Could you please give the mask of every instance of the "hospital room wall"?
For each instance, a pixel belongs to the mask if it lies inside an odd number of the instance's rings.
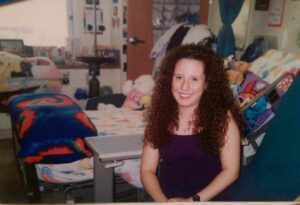
[[[25,36],[24,43],[27,45],[44,45],[41,43],[46,43],[45,46],[66,46],[70,48],[71,39],[79,39],[79,43],[77,42],[75,49],[79,49],[85,46],[92,47],[93,43],[93,35],[84,31],[83,16],[85,5],[85,0],[36,0],[24,1],[6,6],[0,7],[0,34],[6,38],[21,38],[17,34],[21,33]],[[117,4],[113,4],[112,1],[100,1],[102,10],[105,11],[104,16],[104,22],[106,29],[104,33],[98,36],[98,45],[110,46],[122,50],[123,38],[122,32],[124,27],[122,19],[123,9],[123,1],[119,0]],[[122,83],[126,80],[126,73],[122,70],[123,63],[120,69],[101,69],[100,81],[102,85],[107,85],[112,87],[115,93],[121,92]],[[70,74],[70,85],[64,86],[62,91],[73,96],[74,91],[78,88],[85,88],[88,86],[87,81],[88,69],[79,69],[71,67],[62,71]],[[10,129],[10,122],[9,115],[0,112],[0,139],[9,136],[1,133]],[[119,27],[112,28],[112,14],[114,6],[118,8],[117,16],[120,21]],[[44,40],[31,33],[37,30],[40,31],[40,35],[44,36]],[[20,16],[23,18],[16,18],[16,13]],[[53,10],[58,13],[53,15]],[[70,16],[71,12],[75,15]],[[41,25],[47,26],[42,28]],[[62,28],[56,27],[61,25]],[[46,34],[51,34],[50,36]]]
[[[245,0],[245,4],[248,4],[248,17],[245,15],[238,16],[233,26],[234,28],[235,34],[240,35],[241,31],[246,32],[241,36],[244,36],[244,39],[238,39],[237,47],[245,49],[247,45],[251,43],[255,37],[259,36],[263,36],[267,38],[267,43],[271,46],[277,45],[277,49],[297,54],[300,54],[300,15],[299,11],[300,7],[300,1],[288,0],[270,0],[269,9],[274,5],[274,2],[284,2],[283,7],[282,20],[281,25],[277,26],[269,26],[270,10],[264,11],[254,9],[256,1],[249,0]],[[208,25],[216,35],[218,33],[221,27],[221,23],[219,9],[219,0],[212,0],[210,7],[209,18]],[[245,28],[241,30],[236,29],[244,26]],[[243,13],[243,10],[240,12]]]
[[[67,19],[65,15],[66,5],[66,0],[32,0],[30,1],[22,1],[4,6],[0,6],[0,37],[3,39],[22,39],[26,45],[33,45],[37,46],[41,45],[48,46],[64,46],[66,42],[67,30]],[[8,114],[4,113],[0,113],[0,138],[6,138],[11,136],[9,132],[10,128],[10,119]]]
[[[123,29],[127,28],[123,21],[123,0],[115,1],[108,0],[110,1],[100,1],[100,5],[96,8],[100,8],[102,12],[101,20],[97,19],[97,24],[104,25],[105,29],[103,33],[97,35],[97,46],[110,47],[120,50],[121,63],[119,69],[110,69],[102,67],[99,78],[101,85],[111,86],[115,94],[121,92],[122,86],[126,78],[126,72],[123,71],[123,63],[125,60],[122,52],[124,40],[123,35]],[[93,5],[86,5],[85,0],[67,0],[68,19],[68,33],[67,46],[73,52],[75,56],[82,55],[83,51],[93,55],[94,49],[94,36],[93,32],[88,32],[85,26],[84,22],[88,22],[88,17],[83,17],[87,14],[87,8],[93,9]],[[78,87],[87,87],[86,78],[87,74],[84,70],[80,70],[77,74],[74,74],[74,69],[71,68],[65,71],[70,72],[72,77],[71,81],[75,82],[72,88],[66,88],[73,90]],[[118,20],[118,24],[114,22]],[[91,14],[93,17],[93,10]],[[92,24],[95,22],[89,22]]]
[[[248,43],[252,42],[255,37],[261,35],[266,37],[268,43],[269,43],[271,47],[274,43],[272,39],[275,39],[275,47],[277,43],[277,49],[280,50],[296,54],[300,54],[300,23],[299,25],[300,19],[300,15],[299,11],[300,7],[300,1],[288,0],[277,1],[282,3],[283,11],[281,15],[282,20],[279,24],[274,26],[270,25],[271,21],[270,20],[270,11],[273,5],[271,4],[275,1],[270,1],[269,11],[258,11],[254,9],[254,1],[252,7],[252,12],[250,20],[249,31]]]

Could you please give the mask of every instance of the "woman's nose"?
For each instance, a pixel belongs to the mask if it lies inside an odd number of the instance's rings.
[[[189,88],[189,84],[188,80],[184,80],[182,83],[181,88],[183,90],[188,90]]]

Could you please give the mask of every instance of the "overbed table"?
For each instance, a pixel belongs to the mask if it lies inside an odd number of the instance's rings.
[[[85,139],[88,145],[92,150],[94,154],[94,196],[95,202],[113,202],[113,193],[114,189],[113,180],[114,167],[120,165],[124,159],[128,159],[139,158],[142,152],[142,145],[143,135],[142,134],[138,135],[130,135],[118,136],[108,137],[110,136],[102,137],[90,137]]]
[[[113,179],[114,171],[114,167],[122,165],[122,160],[139,158],[142,152],[145,123],[143,121],[143,112],[139,111],[126,110],[122,109],[115,109],[113,110],[85,111],[96,127],[98,131],[98,136],[94,137],[89,137],[85,139],[87,144],[93,152],[94,156],[94,192],[95,202],[113,202],[114,188]]]

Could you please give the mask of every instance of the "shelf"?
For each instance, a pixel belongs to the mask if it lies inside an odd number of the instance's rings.
[[[195,5],[199,6],[201,2],[200,1],[198,2],[194,2],[196,1],[192,2],[183,2],[185,3],[181,2],[165,2],[154,0],[153,0],[153,4],[168,5],[179,5],[190,6]]]
[[[57,68],[60,69],[88,69],[88,64],[83,65],[73,64],[67,64],[63,65],[57,65]],[[108,64],[101,64],[100,68],[103,69],[120,69],[121,67],[120,65]]]

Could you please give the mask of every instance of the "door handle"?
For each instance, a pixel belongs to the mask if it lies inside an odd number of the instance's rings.
[[[129,38],[129,43],[133,45],[136,45],[140,43],[141,44],[145,43],[145,41],[139,39],[135,36]]]

